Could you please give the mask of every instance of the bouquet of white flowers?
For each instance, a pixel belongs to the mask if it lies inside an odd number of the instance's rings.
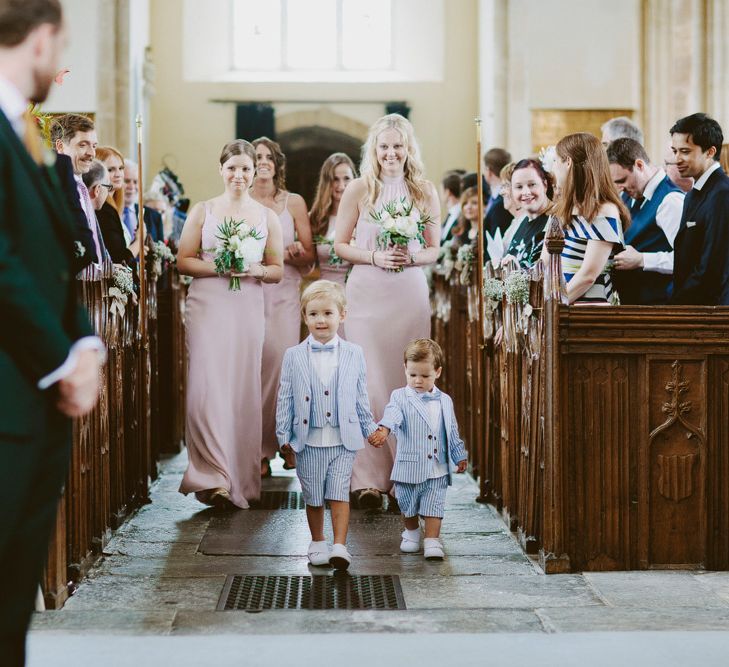
[[[163,268],[166,263],[175,263],[175,257],[171,249],[162,241],[157,241],[152,245],[151,252],[152,261],[151,272],[155,279],[159,277],[162,273]]]
[[[458,248],[455,264],[455,268],[460,274],[460,281],[463,286],[467,286],[470,284],[471,274],[475,258],[472,246],[469,244],[464,244]]]
[[[372,221],[380,227],[380,231],[377,240],[379,248],[383,250],[397,246],[406,247],[410,241],[417,240],[425,246],[425,240],[423,234],[427,224],[431,221],[429,216],[423,216],[413,210],[413,203],[403,198],[399,202],[394,200],[385,203],[381,209],[372,213]],[[392,271],[398,272],[403,270],[401,267]]]
[[[261,262],[263,257],[263,250],[259,242],[263,237],[251,226],[243,220],[237,221],[231,218],[225,218],[223,223],[218,226],[216,237],[219,241],[216,247],[214,260],[216,272],[221,276],[231,272],[240,273],[245,272],[251,264]],[[229,291],[240,291],[240,278],[236,276],[231,276],[229,284]]]
[[[110,308],[111,313],[123,314],[129,298],[133,296],[134,292],[134,286],[132,269],[122,265],[114,265],[112,276],[112,286],[108,291],[108,296],[112,301]]]

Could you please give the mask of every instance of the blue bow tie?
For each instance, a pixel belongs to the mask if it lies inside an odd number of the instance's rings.
[[[324,351],[329,352],[334,351],[336,346],[332,344],[323,345],[319,343],[311,343],[311,351],[315,353]]]
[[[439,401],[440,399],[440,392],[436,393],[424,392],[421,396],[422,400],[427,402],[428,401]]]

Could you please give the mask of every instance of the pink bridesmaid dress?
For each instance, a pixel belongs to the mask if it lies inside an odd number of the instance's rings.
[[[370,405],[376,421],[382,418],[385,407],[393,390],[406,384],[403,363],[403,353],[406,346],[413,339],[430,337],[431,316],[428,287],[424,271],[419,267],[406,267],[401,273],[390,272],[374,266],[357,264],[353,266],[346,285],[348,312],[344,327],[347,339],[363,347],[367,368],[367,382]],[[385,492],[392,488],[390,477],[394,459],[395,443],[391,436],[385,446],[379,449],[367,445],[357,453],[353,471],[351,489],[375,488]],[[370,211],[366,208],[360,216],[356,229],[356,246],[368,250],[376,250],[379,227],[370,221]],[[383,188],[375,208],[391,200],[411,199],[403,178],[389,179],[383,176]],[[421,248],[419,242],[410,242],[409,251],[414,252]]]
[[[320,279],[328,280],[339,284],[344,288],[347,275],[351,267],[350,263],[342,260],[341,264],[331,265],[329,262],[332,245],[328,243],[320,243],[316,245],[320,272]],[[327,241],[333,243],[335,232],[336,216],[330,216],[327,231],[324,237]],[[339,326],[338,335],[343,338],[345,337],[344,328],[343,324]]]
[[[260,498],[261,392],[260,378],[264,331],[264,297],[262,284],[254,279],[241,279],[241,291],[229,291],[229,277],[194,278],[189,289],[186,305],[186,336],[189,361],[186,406],[186,440],[189,462],[179,490],[184,494],[222,487],[230,492],[232,503],[241,508],[249,508],[249,502]],[[213,261],[217,228],[222,221],[214,216],[208,202],[202,230],[202,259]],[[257,229],[262,238],[260,242],[263,251],[268,233],[266,208],[260,206],[260,218]]]
[[[270,459],[274,458],[278,450],[278,445],[275,430],[275,418],[277,394],[283,357],[286,350],[300,342],[301,317],[300,312],[300,291],[301,275],[297,267],[285,263],[283,278],[278,284],[265,284],[263,288],[265,308],[265,335],[262,366],[260,377],[262,386],[262,427],[261,456]],[[293,218],[287,207],[288,195],[283,210],[279,215],[282,231],[284,249],[295,241],[295,227]]]

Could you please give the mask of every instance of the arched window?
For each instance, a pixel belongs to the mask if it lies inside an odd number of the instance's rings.
[[[384,71],[393,69],[393,9],[392,0],[266,0],[232,0],[232,70],[243,71],[313,72]]]

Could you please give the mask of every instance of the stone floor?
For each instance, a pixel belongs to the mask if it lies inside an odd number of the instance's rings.
[[[245,511],[219,516],[176,491],[187,460],[183,454],[165,462],[152,493],[153,500],[120,529],[105,550],[103,558],[62,610],[35,614],[29,642],[30,665],[156,665],[167,659],[177,665],[200,665],[214,655],[216,664],[308,665],[365,664],[400,657],[423,665],[448,663],[457,664],[521,665],[536,659],[542,665],[624,664],[647,665],[729,665],[729,573],[656,572],[602,573],[546,576],[523,554],[492,509],[473,502],[478,488],[467,476],[458,476],[449,496],[442,537],[448,556],[443,563],[425,562],[421,555],[399,554],[399,518],[380,512],[353,511],[350,549],[354,557],[352,574],[399,574],[407,611],[214,611],[227,574],[308,574],[305,552],[309,540],[303,510]],[[265,488],[298,489],[296,478],[278,469]]]

